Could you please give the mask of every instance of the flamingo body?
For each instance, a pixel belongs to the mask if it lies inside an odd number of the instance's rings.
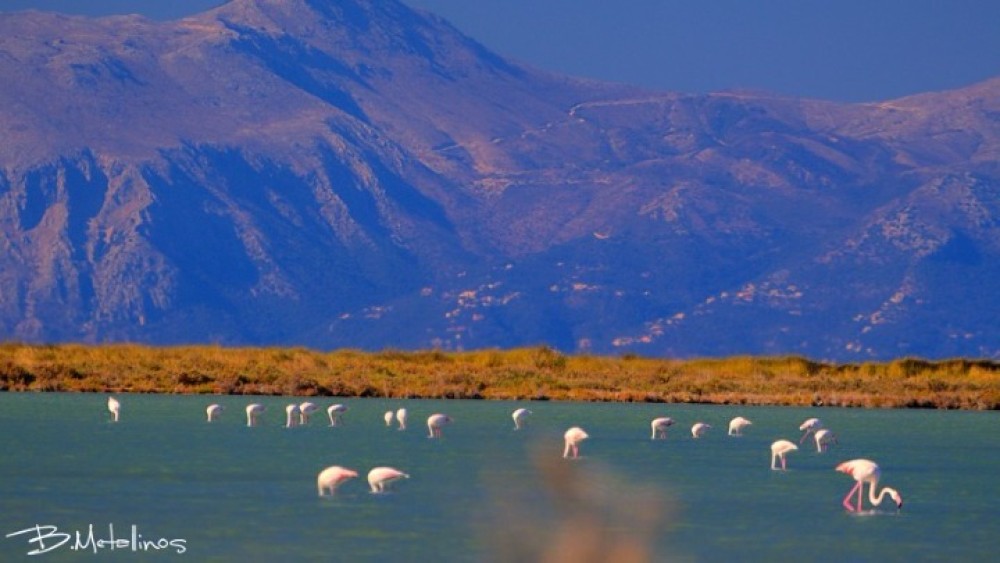
[[[843,506],[850,512],[862,512],[862,492],[865,483],[869,483],[869,502],[874,506],[878,506],[887,495],[892,498],[896,505],[898,510],[902,508],[903,501],[901,495],[893,488],[885,487],[876,495],[875,491],[881,476],[880,467],[874,462],[867,459],[855,459],[838,464],[836,471],[849,475],[856,480],[855,486],[847,493],[842,502]],[[857,491],[857,499],[856,506],[851,506],[851,497]]]
[[[751,421],[741,416],[737,416],[730,421],[728,429],[728,435],[733,436],[742,436],[742,432],[747,426],[752,425]]]
[[[518,408],[512,413],[512,417],[515,426],[515,430],[519,430],[525,425],[528,415],[529,417],[533,412],[525,408]]]
[[[565,444],[563,456],[565,458],[571,458],[575,459],[579,457],[579,444],[590,437],[581,427],[572,427],[564,433],[564,444]]]
[[[383,417],[385,422],[386,426],[391,426],[393,421],[394,415],[393,411],[390,410],[385,412]]]
[[[776,462],[780,459],[781,465],[781,470],[783,471],[787,470],[786,463],[786,455],[791,452],[798,450],[798,446],[794,443],[788,440],[781,439],[772,443],[771,448],[771,470],[777,470]]]
[[[399,430],[405,430],[408,413],[406,408],[401,408],[396,411],[396,419],[399,424]]]
[[[376,467],[369,471],[367,478],[370,486],[373,493],[383,493],[389,484],[401,479],[409,479],[409,475],[392,467]]]
[[[667,429],[676,423],[671,417],[659,417],[652,420],[650,424],[652,433],[651,438],[654,440],[658,438],[663,439],[667,439]]]

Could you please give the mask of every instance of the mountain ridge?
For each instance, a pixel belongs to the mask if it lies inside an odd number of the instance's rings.
[[[316,347],[479,347],[547,344],[567,351],[685,356],[754,353],[791,353],[842,360],[918,355],[998,357],[995,324],[985,312],[1000,296],[990,283],[1000,246],[997,156],[1000,152],[1000,77],[961,89],[869,104],[849,104],[738,92],[679,94],[563,77],[504,60],[434,16],[391,2],[237,0],[201,14],[162,24],[133,16],[93,19],[33,13],[0,15],[0,72],[13,78],[0,94],[0,207],[0,337],[33,341],[140,341],[153,343],[298,344]],[[955,279],[965,279],[969,292],[954,292]]]

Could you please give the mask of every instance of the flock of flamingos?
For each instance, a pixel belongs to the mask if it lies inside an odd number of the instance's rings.
[[[875,462],[865,459],[855,459],[838,464],[836,470],[851,476],[857,482],[843,499],[842,504],[850,512],[862,512],[864,484],[869,484],[869,502],[874,506],[880,505],[885,496],[889,496],[900,510],[903,503],[901,495],[894,488],[884,487],[876,494],[881,474],[880,468]],[[359,475],[356,471],[339,466],[324,468],[317,476],[318,496],[332,495],[341,484]],[[803,432],[799,445],[812,435],[818,451],[823,453],[830,443],[836,443],[836,435],[824,426],[819,418],[809,418],[800,425],[799,430]],[[406,473],[391,467],[375,467],[368,472],[367,479],[373,493],[383,493],[392,482],[410,477]],[[309,417],[320,408],[309,401],[298,404],[289,404],[286,408],[286,427],[308,424]],[[579,455],[580,444],[590,436],[581,428],[574,426],[565,431],[563,457],[576,459]],[[786,455],[798,449],[798,444],[782,439],[771,444],[771,470],[778,470],[778,461],[782,471],[786,470]],[[426,422],[430,438],[441,438],[443,427],[452,422],[452,418],[445,414],[436,413],[429,416]],[[667,429],[676,423],[671,417],[659,417],[651,421],[651,439],[667,439]],[[400,430],[405,430],[408,416],[407,409],[401,408],[395,411],[385,411],[384,420],[388,427],[397,422]],[[247,426],[254,427],[265,410],[264,405],[252,403],[246,407]],[[738,436],[753,422],[738,415],[729,422],[729,436]],[[331,426],[338,426],[348,407],[336,403],[326,409]],[[511,414],[516,429],[520,430],[532,412],[525,408],[518,408]],[[114,422],[118,422],[122,404],[115,398],[110,396],[106,404]],[[213,403],[206,408],[207,422],[216,422],[225,407]],[[701,438],[712,426],[699,421],[690,428],[693,438]],[[856,504],[851,503],[856,492]]]

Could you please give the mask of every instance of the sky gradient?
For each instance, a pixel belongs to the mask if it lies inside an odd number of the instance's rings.
[[[472,37],[502,55],[540,68],[581,76],[624,82],[661,90],[704,92],[731,89],[763,90],[786,95],[854,102],[889,99],[916,93],[962,87],[1000,74],[1000,2],[993,0],[771,0],[624,0],[615,3],[604,0],[404,0],[407,4],[435,12]],[[178,18],[219,4],[221,0],[174,0],[167,2],[133,0],[0,0],[0,10],[41,9],[91,15],[138,12],[156,19]]]

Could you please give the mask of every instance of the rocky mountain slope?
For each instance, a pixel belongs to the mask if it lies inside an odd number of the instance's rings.
[[[1000,90],[1000,78],[951,92],[930,93],[877,104],[850,105],[739,92],[687,95],[572,79],[505,61],[435,17],[391,0],[237,0],[195,17],[162,24],[137,17],[90,19],[33,12],[0,15],[0,328],[0,338],[39,341],[264,344],[376,348],[433,346],[449,349],[546,344],[568,351],[678,356],[793,353],[841,361],[916,355],[1000,357],[996,312],[1000,307]]]

